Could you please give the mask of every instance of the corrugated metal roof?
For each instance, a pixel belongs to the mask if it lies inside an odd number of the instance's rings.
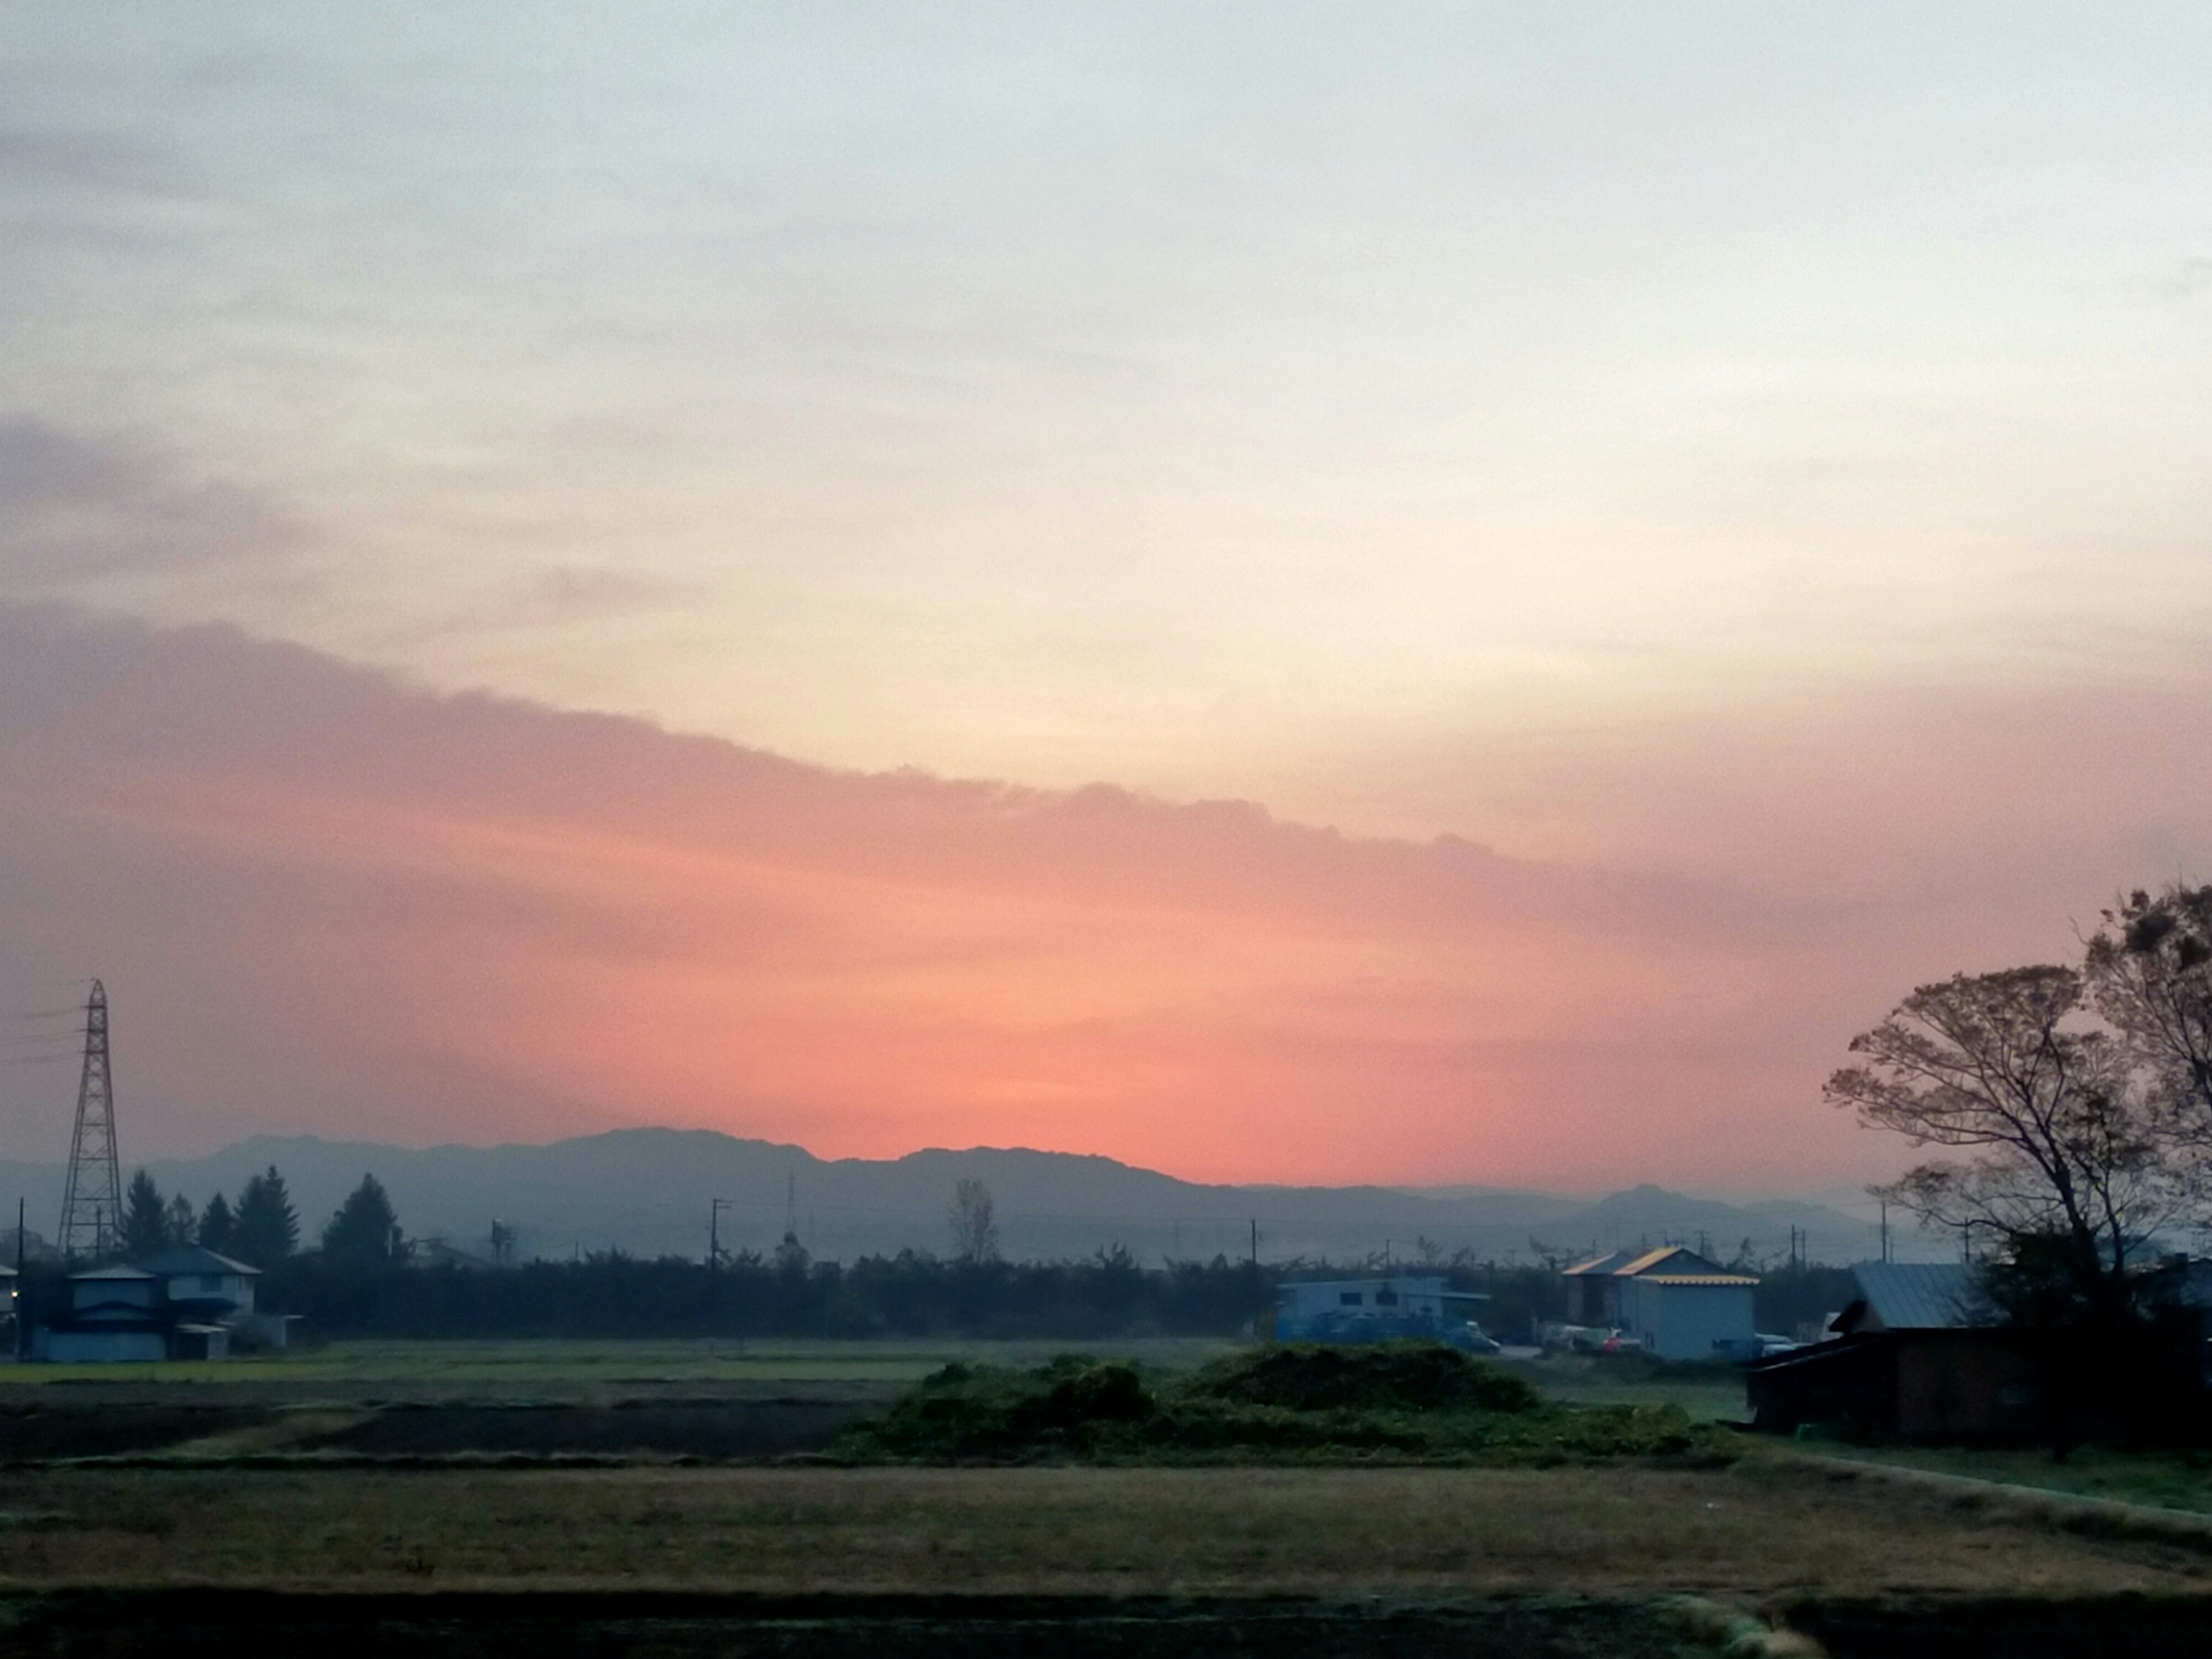
[[[1565,1276],[1589,1276],[1634,1277],[1647,1282],[1677,1283],[1757,1284],[1756,1277],[1734,1273],[1681,1245],[1666,1245],[1639,1252],[1618,1250],[1565,1270]],[[1653,1271],[1672,1263],[1672,1273]]]
[[[1581,1276],[1613,1273],[1624,1265],[1635,1259],[1635,1253],[1622,1249],[1617,1249],[1606,1255],[1594,1258],[1563,1270],[1564,1276]]]
[[[1893,1330],[1960,1328],[1993,1323],[1996,1316],[1983,1301],[1972,1268],[1964,1263],[1904,1263],[1872,1261],[1857,1264],[1851,1269],[1870,1312],[1881,1328]]]
[[[1683,1246],[1671,1245],[1648,1251],[1617,1270],[1618,1276],[1651,1279],[1662,1276],[1654,1271],[1671,1264],[1674,1277],[1701,1276],[1736,1279],[1743,1276],[1729,1274],[1726,1269]]]

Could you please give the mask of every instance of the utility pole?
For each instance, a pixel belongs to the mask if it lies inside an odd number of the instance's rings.
[[[15,1358],[19,1363],[27,1358],[28,1304],[24,1291],[24,1282],[26,1206],[24,1199],[19,1195],[16,1261],[16,1277],[15,1285]]]
[[[1257,1230],[1256,1218],[1253,1218],[1250,1223],[1250,1266],[1255,1272],[1257,1267]]]
[[[66,1260],[105,1255],[109,1246],[111,1225],[119,1221],[123,1207],[115,1127],[107,1002],[103,982],[94,980],[86,1006],[82,1065],[58,1244]]]
[[[1890,1261],[1891,1253],[1887,1200],[1881,1200],[1880,1257],[1884,1263]]]
[[[710,1200],[710,1245],[708,1261],[709,1272],[718,1270],[723,1253],[719,1244],[719,1212],[724,1207],[735,1207],[732,1201],[714,1197]]]

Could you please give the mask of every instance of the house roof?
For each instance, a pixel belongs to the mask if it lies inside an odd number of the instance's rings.
[[[1447,1294],[1445,1279],[1437,1275],[1396,1275],[1322,1280],[1293,1280],[1285,1282],[1281,1288],[1287,1290],[1332,1291],[1397,1288],[1416,1294]]]
[[[1960,1263],[1905,1263],[1872,1261],[1857,1264],[1851,1269],[1865,1307],[1847,1309],[1837,1325],[1851,1319],[1850,1328],[1904,1330],[1965,1328],[1995,1322],[1969,1266]]]
[[[69,1275],[72,1280],[140,1280],[155,1279],[158,1274],[134,1266],[118,1264],[106,1267],[80,1271]]]
[[[197,1245],[174,1247],[137,1265],[149,1274],[165,1277],[188,1274],[220,1274],[239,1276],[258,1276],[260,1269]]]
[[[1565,1276],[1592,1276],[1610,1275],[1637,1257],[1635,1251],[1618,1250],[1594,1258],[1563,1270]]]
[[[1723,1285],[1753,1285],[1758,1283],[1756,1276],[1733,1273],[1683,1246],[1665,1246],[1645,1253],[1614,1270],[1614,1276],[1660,1284]]]
[[[1729,1286],[1754,1285],[1759,1282],[1756,1276],[1734,1273],[1680,1245],[1668,1245],[1640,1251],[1617,1250],[1563,1270],[1565,1276],[1632,1278],[1649,1283]]]

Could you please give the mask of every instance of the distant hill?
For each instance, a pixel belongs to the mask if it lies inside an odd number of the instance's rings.
[[[946,1248],[945,1206],[957,1178],[980,1177],[995,1195],[1006,1255],[1018,1259],[1066,1258],[1121,1244],[1146,1261],[1245,1255],[1255,1225],[1262,1259],[1419,1257],[1423,1247],[1528,1261],[1534,1245],[1569,1253],[1678,1240],[1729,1256],[1747,1241],[1755,1255],[1782,1257],[1793,1225],[1803,1230],[1813,1258],[1842,1263],[1873,1254],[1874,1233],[1866,1223],[1827,1206],[1779,1200],[1737,1206],[1643,1186],[1595,1201],[1480,1186],[1420,1188],[1201,1185],[1098,1157],[1012,1149],[926,1150],[892,1160],[819,1159],[802,1148],[706,1132],[642,1127],[534,1146],[410,1149],[308,1137],[257,1137],[204,1158],[146,1164],[157,1183],[202,1204],[217,1189],[234,1196],[249,1175],[273,1164],[284,1173],[308,1240],[366,1172],[386,1183],[408,1233],[483,1250],[494,1218],[515,1228],[521,1255],[556,1258],[614,1247],[638,1255],[705,1255],[709,1200],[726,1199],[721,1239],[732,1249],[770,1250],[790,1224],[815,1255],[838,1258]],[[58,1165],[0,1164],[0,1201],[25,1195],[33,1231],[51,1235],[57,1219],[63,1176]]]

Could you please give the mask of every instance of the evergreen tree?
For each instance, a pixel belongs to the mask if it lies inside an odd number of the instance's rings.
[[[281,1175],[272,1164],[264,1174],[251,1176],[241,1193],[233,1219],[230,1254],[258,1267],[268,1269],[294,1253],[298,1239],[298,1221]]]
[[[165,1249],[191,1245],[195,1242],[198,1231],[198,1214],[189,1199],[180,1191],[169,1199],[164,1212]]]
[[[326,1260],[357,1266],[381,1266],[397,1261],[404,1252],[400,1227],[386,1189],[373,1174],[365,1174],[362,1182],[347,1198],[325,1229],[322,1237],[322,1250]]]
[[[229,1203],[219,1191],[212,1195],[200,1218],[197,1242],[204,1248],[220,1254],[228,1254],[232,1248],[235,1223]]]
[[[126,1192],[118,1243],[126,1260],[140,1260],[156,1255],[167,1247],[167,1218],[165,1202],[156,1185],[143,1169],[135,1174]]]

